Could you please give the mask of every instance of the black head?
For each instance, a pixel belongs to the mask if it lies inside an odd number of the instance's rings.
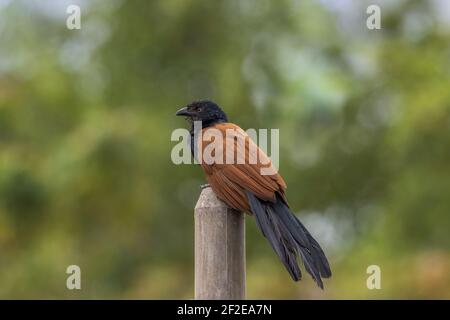
[[[177,111],[176,116],[185,116],[191,121],[202,121],[203,127],[222,122],[228,122],[227,116],[217,104],[211,101],[205,100],[200,101],[195,101],[189,104],[185,107]]]

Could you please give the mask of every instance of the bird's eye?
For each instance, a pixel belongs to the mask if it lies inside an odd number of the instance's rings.
[[[197,107],[196,106],[195,111],[199,112],[203,109],[201,107]]]

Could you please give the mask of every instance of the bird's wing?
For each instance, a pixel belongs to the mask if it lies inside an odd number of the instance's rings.
[[[196,140],[203,145],[199,145],[199,150],[203,151],[201,165],[205,173],[209,183],[218,196],[230,206],[239,210],[250,212],[250,208],[247,196],[245,191],[250,191],[257,197],[262,200],[269,201],[276,201],[276,191],[284,198],[284,191],[286,187],[285,181],[277,172],[267,155],[253,142],[243,129],[236,125],[231,123],[222,123],[203,129],[202,139]],[[207,155],[218,156],[213,163],[207,159]],[[222,139],[221,143],[214,142],[218,134]],[[207,131],[215,128],[214,134],[208,134]],[[218,163],[218,158],[222,158],[222,162]]]

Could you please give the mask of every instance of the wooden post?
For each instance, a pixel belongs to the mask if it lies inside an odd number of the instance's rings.
[[[202,191],[195,208],[195,299],[245,299],[245,225],[244,214],[231,209],[217,197],[209,186]]]

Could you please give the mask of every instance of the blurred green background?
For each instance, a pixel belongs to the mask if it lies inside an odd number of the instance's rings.
[[[251,218],[247,218],[247,298],[334,298],[450,298],[450,3],[446,1],[330,1],[207,0],[123,1],[46,1],[0,0],[0,298],[193,298],[193,209],[204,180],[199,166],[175,165],[170,160],[172,130],[188,125],[174,115],[177,108],[195,99],[210,98],[223,107],[231,120],[246,128],[279,128],[281,142],[280,171],[289,185],[287,193],[291,206],[325,248],[335,275],[325,283],[325,291],[318,290],[309,276],[294,284]],[[73,263],[82,269],[82,291],[66,289],[66,268]],[[381,290],[366,289],[366,267],[373,264],[381,266]],[[81,8],[81,30],[66,29],[67,5],[78,4]],[[382,30],[366,29],[367,5],[380,5]]]

